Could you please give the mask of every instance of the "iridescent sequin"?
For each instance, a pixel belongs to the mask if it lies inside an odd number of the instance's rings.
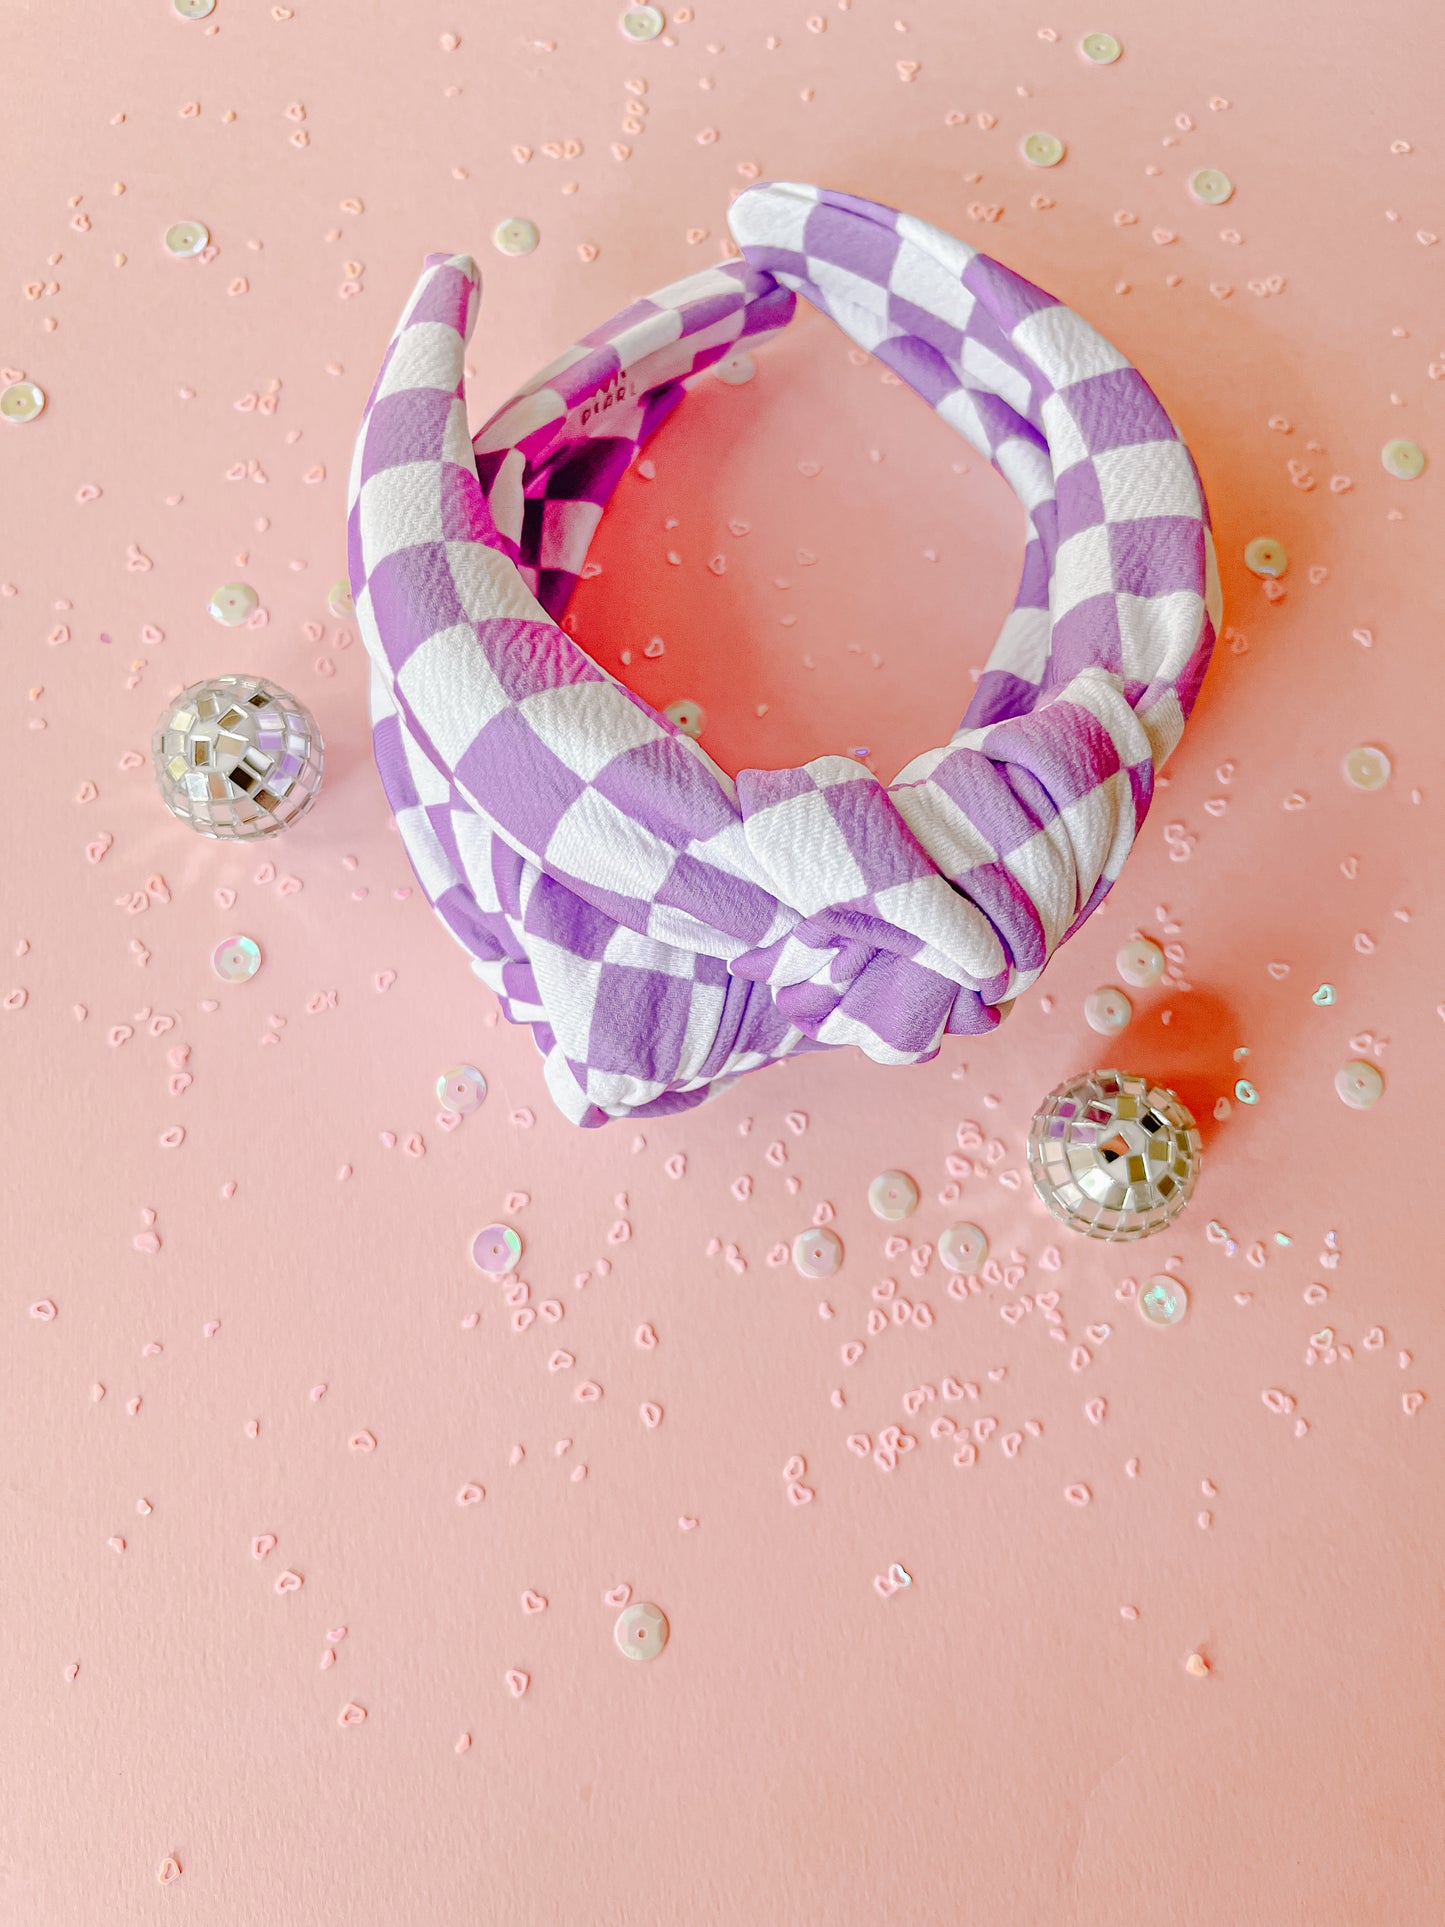
[[[255,941],[247,936],[233,936],[224,940],[213,953],[212,962],[216,975],[226,982],[243,982],[254,976],[260,968],[261,952]]]
[[[1065,157],[1065,145],[1059,138],[1051,133],[1039,131],[1028,134],[1021,143],[1021,153],[1030,164],[1041,167],[1054,167]]]
[[[648,1602],[639,1602],[629,1606],[619,1614],[614,1629],[615,1642],[619,1650],[630,1659],[640,1661],[655,1659],[664,1649],[668,1641],[670,1628],[666,1617],[658,1607]]]
[[[1195,171],[1189,181],[1189,189],[1192,196],[1203,204],[1212,206],[1224,204],[1230,200],[1234,192],[1233,183],[1223,171],[1213,167],[1204,167]]]
[[[165,231],[164,246],[169,253],[179,258],[198,256],[210,243],[209,231],[203,223],[192,221],[183,221],[174,224]]]
[[[802,1277],[816,1280],[832,1276],[839,1270],[843,1257],[843,1245],[837,1234],[826,1228],[813,1228],[796,1235],[792,1247],[792,1257],[795,1268]]]
[[[1288,570],[1288,554],[1283,544],[1273,537],[1256,537],[1245,546],[1244,555],[1246,567],[1257,576],[1272,579],[1282,577]]]
[[[1383,1094],[1384,1084],[1382,1075],[1375,1065],[1365,1060],[1352,1060],[1338,1070],[1334,1078],[1336,1093],[1349,1108],[1362,1109],[1372,1107]]]
[[[238,626],[245,622],[258,606],[259,598],[254,588],[245,583],[230,583],[221,585],[213,591],[208,604],[208,612],[217,623],[229,627]]]
[[[987,1257],[989,1248],[987,1236],[978,1225],[961,1221],[948,1227],[938,1236],[937,1247],[941,1262],[950,1272],[971,1275],[978,1273]]]
[[[680,699],[667,705],[662,713],[684,734],[695,739],[699,737],[706,726],[706,712],[700,704],[690,699]]]
[[[1147,938],[1139,938],[1122,945],[1116,955],[1116,969],[1124,982],[1136,988],[1149,988],[1163,976],[1166,965],[1165,955],[1160,946]]]
[[[887,1171],[874,1178],[869,1186],[868,1201],[874,1215],[886,1221],[895,1222],[908,1218],[916,1211],[919,1201],[917,1184],[907,1174],[897,1171]]]
[[[522,1244],[520,1237],[511,1226],[495,1224],[485,1228],[474,1237],[471,1246],[472,1261],[478,1269],[491,1275],[504,1276],[514,1270],[521,1256]]]
[[[1120,58],[1123,49],[1116,37],[1108,32],[1098,31],[1086,34],[1079,43],[1080,52],[1090,63],[1098,65],[1112,64]]]
[[[1138,1294],[1137,1306],[1142,1318],[1153,1325],[1162,1327],[1180,1324],[1187,1314],[1189,1303],[1188,1291],[1182,1282],[1167,1274],[1160,1273],[1146,1280]]]
[[[524,217],[510,217],[497,225],[493,233],[493,242],[498,251],[511,256],[518,256],[532,253],[539,246],[540,235],[535,223]]]
[[[442,1074],[437,1080],[436,1087],[437,1098],[444,1111],[462,1115],[470,1114],[480,1108],[487,1095],[487,1081],[478,1069],[468,1064],[458,1064]]]
[[[1101,1035],[1117,1034],[1126,1028],[1132,1020],[1133,1008],[1130,999],[1120,990],[1111,986],[1102,986],[1089,993],[1084,1002],[1084,1015],[1089,1027]]]
[[[10,384],[0,391],[0,419],[20,425],[33,420],[43,412],[47,398],[44,390],[35,383],[27,380],[20,380]]]
[[[1382,464],[1388,473],[1398,479],[1409,480],[1416,479],[1424,470],[1427,465],[1426,454],[1417,443],[1406,438],[1398,438],[1385,442],[1381,452]]]
[[[1371,792],[1381,789],[1389,782],[1392,771],[1391,761],[1387,753],[1375,745],[1362,745],[1349,750],[1343,761],[1344,772],[1349,783],[1361,791]]]
[[[637,5],[628,8],[620,17],[619,25],[623,34],[631,40],[640,41],[653,39],[662,33],[666,20],[660,9],[652,5]]]

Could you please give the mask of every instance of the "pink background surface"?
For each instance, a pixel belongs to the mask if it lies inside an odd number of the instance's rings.
[[[663,1922],[1422,1923],[1439,1919],[1440,1283],[1435,1141],[1441,1084],[1440,491],[1445,468],[1439,21],[1425,5],[1000,9],[935,0],[775,3],[705,0],[661,42],[626,44],[611,0],[500,7],[221,0],[209,23],[181,22],[165,2],[61,12],[24,0],[8,9],[0,361],[49,391],[39,421],[0,428],[5,1162],[0,1917],[7,1923]],[[550,1112],[530,1036],[509,1031],[412,885],[369,758],[363,648],[326,605],[344,565],[343,494],[352,434],[381,351],[426,250],[474,250],[487,285],[472,356],[474,415],[625,301],[717,257],[744,164],[897,203],[962,234],[1075,305],[1139,363],[1193,443],[1215,510],[1229,625],[1200,708],[1120,887],[999,1035],[904,1072],[839,1054],[768,1072],[683,1120],[579,1135]],[[700,699],[728,768],[865,745],[882,775],[952,730],[1014,588],[1020,518],[998,478],[809,312],[735,390],[705,381],[620,492],[577,607],[583,641],[609,667],[659,633],[667,654],[627,671],[650,699]],[[1032,1104],[1065,1074],[1115,1060],[1175,1083],[1206,1126],[1206,1170],[1187,1218],[1142,1251],[1099,1249],[1054,1229],[1018,1178]],[[148,736],[169,692],[228,669],[273,674],[316,710],[329,753],[315,813],[273,848],[222,849],[172,823],[153,793]],[[918,1179],[915,1248],[960,1216],[981,1222],[1010,1277],[958,1302],[937,1261],[888,1256],[865,1186],[891,1166]],[[1115,1046],[1086,1030],[1081,1005],[1136,928],[1182,946]],[[506,1215],[526,1240],[520,1278],[564,1315],[516,1334],[502,1291],[468,1263],[470,1235]],[[624,1583],[670,1616],[671,1644],[650,1666],[623,1663],[604,1593]],[[811,1285],[768,1255],[830,1203],[848,1255],[837,1279]],[[1152,1331],[1119,1291],[1175,1256],[1194,1296],[1185,1325]],[[434,1079],[459,1058],[483,1067],[492,1095],[458,1130],[439,1128]],[[258,589],[266,626],[225,632],[205,614],[212,587],[238,578]],[[873,1288],[887,1276],[935,1321],[866,1338]],[[1285,597],[1271,603],[1239,558],[1258,533],[1289,546]],[[1365,1114],[1336,1100],[1334,1070],[1376,1056],[1387,1094]],[[209,953],[239,931],[265,952],[252,983],[220,984]],[[1390,787],[1357,794],[1339,764],[1359,741],[1390,751]],[[1436,458],[1411,485],[1385,475],[1380,444],[1405,433]],[[187,217],[210,226],[214,261],[168,259],[161,233]],[[893,1424],[919,1441],[889,1472],[846,1444]],[[512,214],[538,222],[540,250],[504,260],[488,238]],[[1238,184],[1227,208],[1195,206],[1184,181],[1207,163]],[[936,1418],[998,1423],[965,1467]],[[1104,26],[1126,45],[1116,67],[1088,68],[1074,43]],[[1069,144],[1051,173],[1018,157],[1035,127]],[[915,1583],[884,1599],[872,1582],[898,1560]],[[1214,1119],[1242,1073],[1261,1097]]]

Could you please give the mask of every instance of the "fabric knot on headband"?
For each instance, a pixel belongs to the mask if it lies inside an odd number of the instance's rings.
[[[1220,593],[1204,493],[1188,449],[1141,374],[1070,309],[972,247],[911,216],[814,186],[772,182],[745,190],[728,217],[744,261],[704,270],[633,304],[561,356],[469,435],[462,368],[481,284],[471,257],[431,255],[386,352],[356,443],[349,490],[349,568],[359,625],[371,658],[375,753],[385,789],[421,887],[512,1020],[532,1025],[554,1101],[578,1125],[693,1106],[742,1073],[807,1050],[854,1044],[879,1063],[913,1063],[936,1055],[944,1036],[990,1031],[1117,878],[1199,689],[1220,622]],[[887,785],[843,755],[728,777],[695,741],[594,663],[559,625],[606,502],[646,440],[708,365],[786,324],[797,291],[909,384],[1000,471],[1027,510],[1022,583],[963,721],[945,746],[919,754]]]

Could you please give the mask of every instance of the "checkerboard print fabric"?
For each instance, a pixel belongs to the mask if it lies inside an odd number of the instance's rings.
[[[349,567],[359,624],[371,658],[375,753],[388,798],[423,890],[512,1020],[532,1025],[553,1099],[580,1126],[693,1106],[741,1074],[803,1051],[852,1044],[884,1064],[933,1056],[946,1035],[990,1031],[1117,878],[1205,675],[1221,614],[1204,491],[1188,449],[1142,376],[1079,316],[1003,266],[927,223],[854,197],[801,184],[768,183],[744,191],[729,216],[743,258],[665,287],[583,338],[469,435],[463,384],[464,349],[475,322],[481,281],[471,257],[429,255],[367,401],[349,489]],[[1028,514],[1021,586],[966,715],[945,746],[920,753],[887,785],[843,755],[729,778],[693,740],[595,664],[559,625],[605,504],[642,445],[707,366],[785,325],[801,293],[914,389],[1001,472]]]

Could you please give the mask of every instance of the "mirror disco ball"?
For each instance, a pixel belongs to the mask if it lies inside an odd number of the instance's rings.
[[[157,725],[152,742],[155,775],[163,799],[172,813],[205,836],[226,839],[257,838],[275,834],[303,816],[315,800],[322,779],[324,747],[315,719],[293,696],[265,678],[230,674],[194,684],[173,701]]]
[[[1065,1081],[1042,1102],[1032,1121],[1026,1150],[1035,1190],[1053,1216],[1080,1234],[1110,1241],[1133,1241],[1163,1229],[1184,1210],[1198,1178],[1202,1142],[1193,1116],[1172,1091],[1134,1074],[1103,1068]]]

